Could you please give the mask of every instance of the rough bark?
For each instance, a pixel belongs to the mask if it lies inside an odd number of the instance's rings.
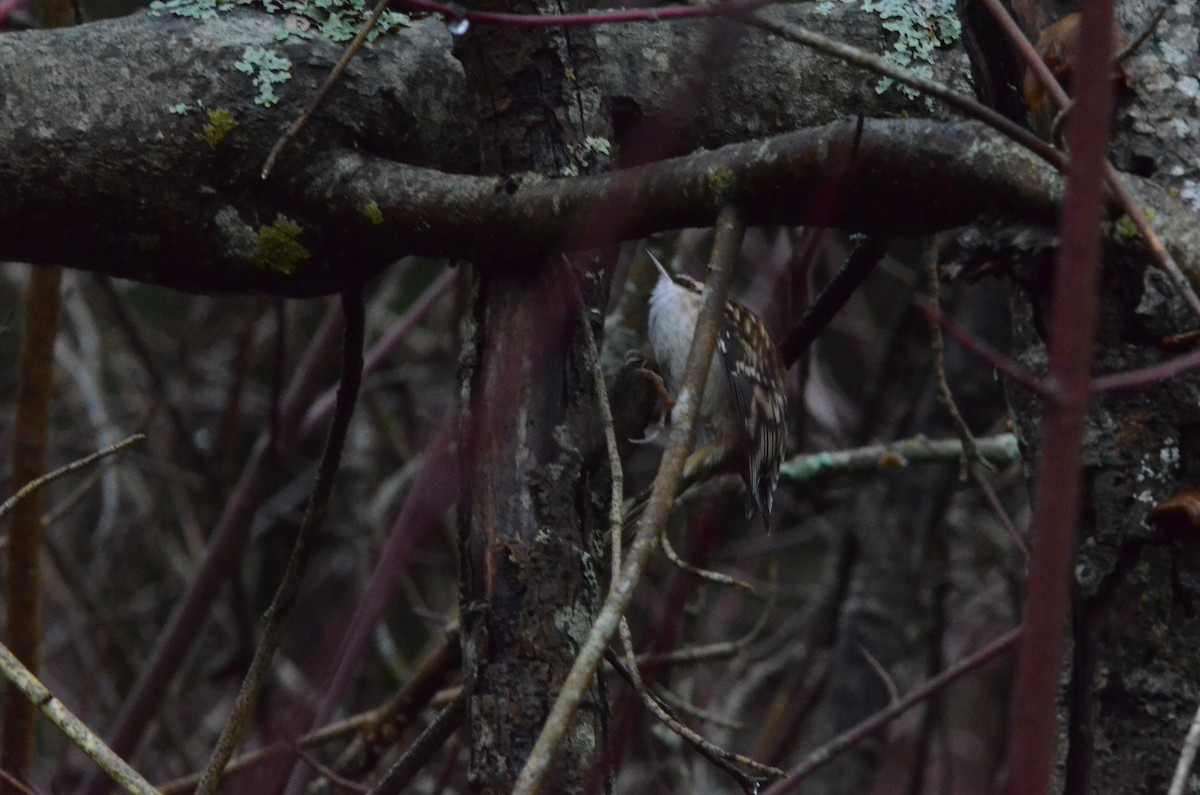
[[[1063,696],[1062,790],[1072,792],[1133,792],[1165,790],[1198,698],[1200,672],[1194,652],[1199,628],[1195,530],[1175,514],[1156,521],[1150,511],[1184,487],[1193,486],[1200,471],[1195,432],[1200,420],[1200,378],[1186,376],[1132,390],[1100,396],[1089,415],[1084,444],[1085,475],[1068,671]],[[1113,162],[1185,197],[1195,210],[1200,166],[1193,128],[1197,119],[1194,76],[1200,68],[1196,7],[1184,4],[1171,6],[1157,32],[1125,64],[1130,90],[1119,93],[1112,149]],[[1095,363],[1097,375],[1147,366],[1175,354],[1162,337],[1196,325],[1162,275],[1136,253],[1110,251],[1106,258]],[[1017,270],[1013,298],[1013,343],[1021,361],[1037,372],[1045,371],[1047,331],[1054,321],[1047,314],[1049,252],[1027,252]],[[1031,457],[1050,453],[1039,449],[1038,426],[1042,405],[1016,387],[1009,392],[1014,420]],[[1127,40],[1144,30],[1157,5],[1126,1],[1117,12]],[[1038,18],[1058,16],[1052,9],[1018,3],[1019,18],[1036,38]]]
[[[605,307],[611,257],[599,253],[573,265],[552,252],[531,258],[498,250],[487,267],[477,269],[473,312],[463,374],[465,499],[459,504],[462,638],[471,755],[468,776],[474,792],[502,793],[511,791],[588,630],[600,599],[601,543],[609,478],[597,424],[596,390],[581,322],[589,322],[591,307]],[[480,158],[484,173],[557,175],[595,172],[607,167],[609,157],[586,146],[588,140],[610,140],[612,126],[599,84],[595,43],[590,29],[493,29],[473,30],[456,43],[480,132]],[[604,740],[606,698],[594,688],[562,749],[551,778],[553,792],[587,792]],[[533,13],[582,10],[584,4],[498,1],[489,9]]]
[[[0,36],[0,108],[0,181],[10,187],[0,198],[6,228],[0,236],[0,258],[43,264],[62,264],[197,291],[255,291],[301,295],[330,292],[409,253],[478,256],[454,242],[489,237],[519,214],[512,209],[481,235],[461,234],[499,187],[495,181],[464,182],[456,175],[476,171],[475,130],[459,66],[449,55],[450,38],[442,24],[431,19],[375,43],[353,65],[309,129],[290,146],[268,182],[258,179],[264,156],[285,126],[301,112],[341,49],[320,39],[275,41],[281,22],[269,15],[236,9],[206,21],[142,15],[55,32],[30,32]],[[669,118],[680,146],[713,146],[834,120],[850,109],[871,116],[928,114],[925,103],[874,92],[875,79],[755,33],[740,40],[728,64],[729,79],[704,98],[702,113],[673,103],[691,80],[690,60],[707,39],[707,23],[624,26],[604,43],[605,95],[622,108],[622,116],[648,125]],[[275,89],[281,100],[269,108],[257,104],[251,78],[234,67],[249,46],[274,50],[292,59],[291,79]],[[837,14],[828,19],[790,10],[795,17],[822,27],[861,31],[853,38],[870,47],[879,30],[874,20]],[[236,124],[224,137],[212,134],[208,113],[222,111]],[[341,189],[341,182],[371,176],[371,191]],[[414,172],[395,168],[398,162],[435,170]],[[515,235],[500,240],[511,248]]]

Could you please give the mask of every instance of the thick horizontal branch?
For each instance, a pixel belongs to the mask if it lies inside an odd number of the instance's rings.
[[[711,225],[722,201],[737,200],[749,223],[822,224],[851,230],[914,234],[961,225],[988,211],[1044,222],[1056,214],[1059,179],[1040,163],[976,124],[911,120],[867,122],[855,162],[848,163],[852,125],[835,120],[851,112],[877,116],[929,113],[924,103],[875,92],[876,79],[756,32],[737,29],[711,85],[698,85],[697,66],[713,43],[713,21],[601,28],[610,101],[621,121],[615,148],[643,153],[668,119],[674,143],[655,155],[777,135],[588,179],[506,181],[461,175],[475,170],[474,123],[467,115],[460,70],[444,25],[431,19],[376,42],[359,56],[308,129],[286,151],[269,182],[258,178],[263,160],[283,129],[301,112],[340,53],[340,46],[319,39],[279,38],[281,20],[242,8],[204,21],[144,15],[68,29],[0,35],[0,219],[0,260],[62,265],[194,291],[308,295],[337,292],[408,254],[500,260],[689,226]],[[252,77],[236,67],[249,48],[268,50],[290,59],[290,79],[274,87],[279,103],[261,106]],[[770,12],[880,50],[888,44],[864,39],[863,19],[839,11],[827,18],[790,6]]]
[[[145,14],[58,31],[34,31],[0,36],[0,181],[0,259],[64,265],[193,290],[308,294],[337,291],[346,281],[394,262],[406,249],[366,246],[337,232],[323,208],[298,199],[291,175],[314,162],[330,162],[337,151],[353,151],[445,172],[471,173],[476,165],[474,122],[467,113],[460,64],[451,56],[451,36],[440,22],[430,19],[376,41],[359,56],[307,131],[288,148],[270,183],[257,178],[265,156],[283,129],[301,112],[340,53],[341,46],[316,37],[283,36],[283,18],[237,8],[203,21]],[[925,104],[874,91],[875,78],[787,45],[756,34],[734,35],[709,85],[697,79],[695,65],[713,45],[711,21],[601,29],[610,101],[622,119],[622,136],[643,141],[661,119],[673,121],[672,150],[678,152],[831,121],[844,107],[875,116],[926,113]],[[777,12],[877,49],[889,46],[874,19],[836,11],[826,19],[797,8]],[[272,87],[278,103],[259,105],[261,69],[245,71],[248,53],[262,50],[287,60],[288,79]],[[357,208],[364,219],[376,216],[370,205]]]
[[[659,230],[712,225],[723,202],[737,203],[749,224],[818,224],[861,232],[915,235],[964,225],[989,212],[1049,223],[1057,216],[1059,177],[1045,164],[977,123],[898,121],[868,121],[852,161],[854,122],[837,123],[592,177],[559,180],[474,178],[419,169],[355,153],[340,153],[314,163],[294,178],[295,193],[306,195],[306,209],[326,211],[337,226],[336,236],[351,243],[362,258],[375,248],[486,261],[521,260],[550,251],[576,249],[608,241],[637,238]],[[362,206],[377,207],[379,224],[362,216]]]

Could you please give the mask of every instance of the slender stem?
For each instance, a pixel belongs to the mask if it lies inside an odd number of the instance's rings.
[[[461,724],[465,718],[467,701],[465,693],[461,693],[441,710],[379,783],[376,787],[371,790],[371,795],[392,795],[400,793],[411,779]]]
[[[928,699],[952,682],[990,662],[1015,645],[1022,636],[1022,627],[1016,627],[974,654],[960,660],[886,708],[848,730],[808,755],[799,765],[788,772],[789,778],[775,784],[764,791],[763,795],[781,795],[794,791],[810,775],[826,765],[843,752],[882,728],[916,705]]]
[[[39,477],[24,486],[0,505],[0,520],[20,501],[46,485],[69,474],[76,472],[99,460],[115,454],[136,443],[145,439],[145,435],[137,433],[98,451]]]
[[[108,776],[128,793],[135,795],[157,795],[157,790],[115,753],[77,717],[72,713],[4,646],[0,643],[0,672],[29,703],[38,709],[102,769]]]
[[[1105,171],[1112,104],[1113,0],[1093,0],[1083,5],[1078,63],[1075,71],[1077,95],[1070,135],[1071,157],[1053,292],[1053,329],[1049,346],[1049,378],[1058,393],[1048,402],[1042,428],[1042,448],[1035,488],[1031,562],[1025,613],[1026,631],[1021,644],[1008,740],[1010,776],[1007,791],[1011,795],[1044,795],[1049,792],[1057,754],[1059,687],[1063,662],[1077,522],[1081,493],[1081,452],[1086,412],[1091,399],[1092,350],[1097,320],[1099,259]]]
[[[516,782],[513,795],[532,795],[540,790],[556,753],[572,723],[574,715],[604,656],[609,640],[618,628],[621,617],[646,566],[667,518],[692,441],[693,428],[716,344],[717,330],[745,227],[739,210],[727,205],[718,216],[717,233],[695,335],[673,415],[676,420],[653,487],[653,492],[619,578],[611,583],[608,595],[566,679],[543,728]]]
[[[46,443],[53,392],[53,352],[58,325],[61,268],[33,268],[30,274],[24,302],[25,310],[18,387],[13,420],[10,477],[13,488],[19,489],[44,474]],[[6,610],[5,637],[15,656],[36,673],[39,665],[40,627],[40,554],[42,539],[40,492],[35,489],[30,497],[17,502],[11,518],[6,564],[5,604]],[[19,697],[14,686],[9,684],[5,703],[0,754],[0,767],[19,776],[25,774],[34,757],[34,731],[36,715],[32,706]]]
[[[295,604],[311,550],[322,524],[361,383],[364,330],[364,311],[362,294],[359,290],[343,294],[342,301],[345,319],[342,371],[335,412],[318,472],[283,579],[265,616],[266,626],[230,715],[197,788],[199,795],[211,795],[219,784],[226,765],[242,738]]]
[[[1043,159],[1062,172],[1066,167],[1066,159],[1063,154],[1028,130],[993,110],[939,82],[893,64],[883,58],[794,24],[767,19],[759,15],[746,15],[734,19],[894,80],[938,99],[959,111],[986,124]]]

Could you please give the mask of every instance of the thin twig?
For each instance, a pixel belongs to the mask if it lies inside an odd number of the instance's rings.
[[[370,788],[362,784],[357,783],[343,777],[323,764],[308,750],[297,746],[293,749],[298,758],[308,765],[320,775],[327,779],[337,788],[357,792],[367,793]]]
[[[0,777],[9,785],[17,789],[18,791],[27,795],[38,795],[35,792],[22,782],[17,779],[11,774],[0,768]]]
[[[940,324],[934,316],[926,315],[931,336],[930,345],[933,353],[939,402],[945,409],[963,446],[963,451],[961,474],[964,480],[973,463],[978,462],[987,467],[991,466],[981,457],[976,440],[958,407],[948,380],[945,363],[945,347]],[[926,244],[925,258],[927,280],[932,305],[940,310],[941,300],[941,286],[936,246],[930,239]]]
[[[1054,392],[1051,386],[1013,360],[942,313],[939,308],[927,301],[917,299],[917,303],[926,314],[934,319],[971,353],[978,357],[1013,380],[1017,384],[1037,394],[1048,396]]]
[[[1189,727],[1172,779],[1167,795],[1183,795],[1186,790],[1187,781],[1200,745],[1200,708],[1198,708]]]
[[[623,514],[623,472],[616,437],[613,415],[601,364],[599,350],[591,324],[591,310],[585,302],[578,282],[568,259],[563,255],[567,278],[574,288],[576,301],[580,307],[582,324],[589,369],[600,412],[610,470],[611,485],[610,494],[609,519],[611,582],[620,576]]]
[[[463,23],[528,28],[586,26],[640,22],[653,23],[711,17],[729,16],[747,13],[765,6],[781,3],[786,0],[729,0],[709,6],[679,5],[650,8],[631,8],[608,11],[589,11],[585,13],[565,14],[522,14],[467,10],[458,5],[437,3],[430,0],[402,0],[400,5],[407,9],[438,14],[449,24]]]
[[[662,548],[668,560],[677,567],[703,580],[719,585],[739,588],[755,594],[757,590],[748,582],[723,573],[701,568],[682,559],[678,554],[670,541],[668,533],[664,530],[660,537]]]
[[[1107,374],[1094,378],[1092,387],[1095,392],[1106,392],[1145,386],[1159,382],[1200,367],[1200,352],[1195,352],[1190,354],[1136,370]]]
[[[1168,10],[1172,7],[1172,3],[1164,2],[1152,17],[1150,21],[1140,33],[1123,48],[1114,55],[1113,59],[1115,63],[1119,63],[1127,59],[1134,54],[1156,29]]]
[[[1016,627],[974,654],[960,660],[889,706],[858,724],[806,756],[804,760],[790,771],[788,780],[776,783],[765,791],[762,795],[781,795],[793,791],[809,776],[830,762],[839,755],[862,740],[878,731],[916,705],[926,700],[952,682],[990,662],[1015,645],[1022,635],[1022,627]]]
[[[465,692],[460,692],[457,698],[444,707],[374,789],[372,789],[370,795],[391,795],[400,793],[410,780],[453,733],[462,722],[466,715],[466,701]]]
[[[856,239],[844,265],[822,290],[780,346],[780,353],[785,366],[790,368],[811,345],[870,274],[886,253],[888,241],[886,237],[873,235]]]
[[[755,14],[734,17],[736,21],[758,28],[911,87],[936,98],[959,111],[986,124],[1043,159],[1060,171],[1065,171],[1067,162],[1063,154],[1028,130],[993,110],[939,82],[894,64],[881,57],[791,23],[775,21]]]
[[[139,432],[98,451],[68,464],[29,482],[0,505],[0,521],[20,501],[44,486],[67,475],[78,471],[102,459],[115,454],[132,445],[147,438]]]
[[[999,521],[1023,556],[1024,561],[1028,564],[1030,553],[1028,546],[1016,528],[1009,515],[1001,503],[994,489],[984,474],[979,468],[973,467],[971,471],[976,484],[980,490]]]
[[[310,552],[322,524],[361,383],[364,333],[364,309],[361,289],[343,294],[342,303],[345,320],[342,355],[342,371],[335,411],[316,479],[282,580],[265,617],[266,626],[232,710],[197,788],[199,795],[211,795],[219,784],[226,764],[241,740],[295,604]]]
[[[882,664],[860,640],[857,645],[861,655],[871,668],[885,688],[888,694],[890,704],[896,704],[900,699],[899,691],[892,676]]]
[[[733,206],[725,206],[719,214],[716,237],[684,379],[675,408],[677,424],[673,424],[668,445],[656,476],[652,494],[619,577],[610,584],[609,591],[592,627],[566,678],[542,730],[516,782],[513,795],[531,795],[538,792],[560,745],[571,725],[576,711],[596,672],[611,638],[645,568],[668,516],[692,441],[694,423],[716,344],[717,328],[745,228],[741,213]]]
[[[638,666],[654,666],[692,664],[719,659],[729,659],[743,652],[765,629],[776,604],[778,595],[778,564],[776,558],[772,557],[769,564],[767,602],[754,626],[741,637],[734,640],[700,646],[692,646],[675,649],[668,652],[640,655],[635,659]]]
[[[353,58],[361,48],[369,33],[375,26],[391,0],[378,0],[372,11],[371,15],[348,46],[331,72],[306,109],[289,127],[273,146],[264,164],[260,175],[263,180],[267,179],[279,155],[287,144],[306,127],[318,110],[329,92],[338,81]]]
[[[279,742],[259,748],[232,759],[226,766],[224,773],[225,778],[270,758],[294,751],[295,746],[304,749],[316,747],[355,732],[360,732],[376,723],[380,718],[380,709],[372,709],[346,718],[335,723],[325,726],[298,739],[294,745]],[[202,772],[198,772],[164,782],[157,786],[162,795],[191,792],[199,782]]]
[[[405,310],[403,314],[373,343],[363,360],[363,378],[378,371],[410,333],[430,312],[440,299],[456,281],[459,275],[457,270],[447,268],[445,272],[425,289]],[[333,410],[336,397],[336,388],[328,390],[315,400],[305,413],[300,426],[300,436],[305,436],[326,420]]]
[[[784,771],[758,762],[743,755],[731,752],[712,743],[678,720],[666,706],[647,689],[635,666],[627,621],[622,617],[619,630],[627,661],[623,662],[615,655],[608,656],[609,662],[614,668],[638,694],[644,705],[668,728],[716,766],[736,780],[744,792],[750,795],[759,791],[764,780],[776,779],[786,777]],[[745,767],[759,774],[758,777],[747,774],[739,766]]]
[[[81,750],[88,756],[116,783],[126,792],[135,795],[157,795],[157,791],[138,773],[116,754],[78,718],[65,707],[4,645],[0,643],[0,672],[11,683]]]

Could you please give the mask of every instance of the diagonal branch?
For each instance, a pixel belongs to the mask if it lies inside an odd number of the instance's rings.
[[[739,211],[730,205],[721,211],[707,280],[697,321],[697,328],[674,411],[678,414],[654,484],[652,493],[619,579],[611,583],[608,595],[568,675],[514,788],[514,795],[531,795],[539,791],[557,750],[573,722],[573,717],[601,662],[610,639],[615,632],[666,522],[692,441],[694,424],[715,349],[718,323],[745,227]]]
[[[308,560],[324,518],[362,379],[365,324],[362,291],[343,294],[342,303],[345,320],[342,354],[342,370],[335,411],[316,479],[281,583],[265,616],[266,626],[230,715],[222,731],[209,763],[197,787],[199,795],[209,795],[216,790],[226,765],[241,740],[294,608]]]

